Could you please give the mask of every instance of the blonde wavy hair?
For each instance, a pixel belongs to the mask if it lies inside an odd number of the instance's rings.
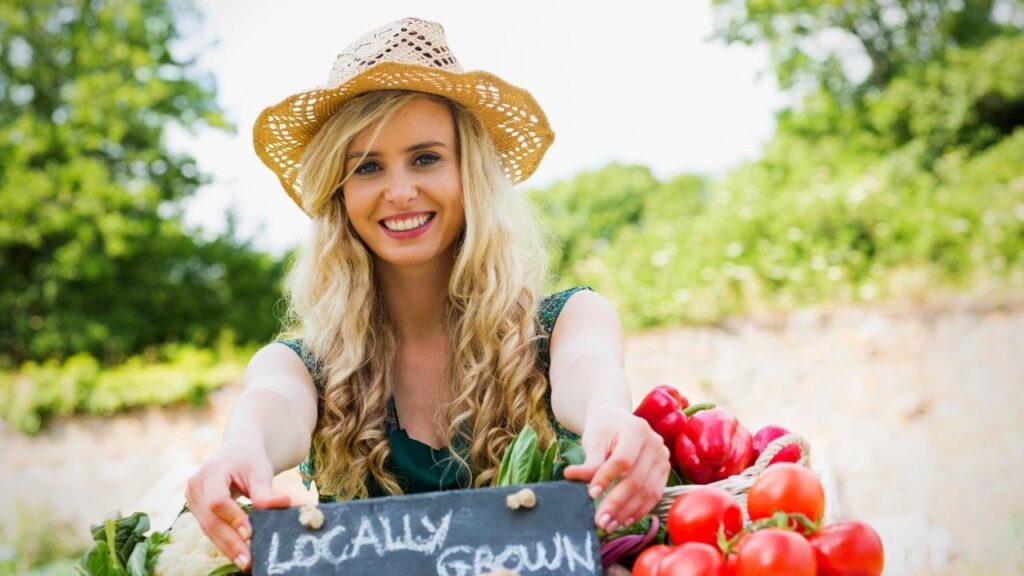
[[[473,486],[489,485],[495,476],[504,450],[514,435],[529,423],[545,445],[555,440],[545,401],[547,382],[538,365],[537,341],[544,336],[537,321],[540,291],[548,284],[545,240],[533,207],[517,194],[503,172],[497,153],[483,125],[471,111],[443,97],[408,91],[376,91],[355,98],[334,114],[310,143],[302,159],[301,180],[303,208],[312,218],[311,234],[300,248],[285,281],[287,335],[301,337],[320,365],[322,404],[311,446],[317,465],[312,478],[320,493],[340,499],[366,497],[369,474],[390,494],[401,494],[401,487],[384,466],[389,450],[385,428],[388,401],[395,387],[394,370],[397,349],[395,331],[374,271],[372,255],[347,218],[341,190],[350,174],[343,176],[345,151],[354,136],[372,128],[372,141],[395,112],[415,98],[428,98],[448,105],[456,127],[466,226],[456,241],[455,260],[448,288],[444,327],[449,341],[447,388],[434,426],[452,448],[452,464],[464,468]]]

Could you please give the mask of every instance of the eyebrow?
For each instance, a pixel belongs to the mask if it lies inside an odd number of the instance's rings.
[[[404,150],[406,153],[433,147],[446,147],[445,144],[438,141],[429,141],[412,145]],[[377,157],[381,154],[372,150],[367,152],[359,151],[350,152],[346,157],[346,161],[357,158],[361,158],[365,155],[366,158]]]

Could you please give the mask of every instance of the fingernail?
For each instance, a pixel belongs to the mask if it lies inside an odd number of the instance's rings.
[[[610,519],[610,516],[607,512],[599,517],[598,524],[607,532],[607,526]]]
[[[602,488],[598,485],[591,485],[588,490],[589,496],[593,499],[597,498],[601,494]]]
[[[243,525],[238,528],[238,531],[240,535],[243,539],[249,539],[250,535],[250,533],[248,527]]]
[[[236,557],[234,562],[239,568],[245,570],[246,566],[248,560],[246,554],[241,554]]]
[[[607,533],[614,532],[619,526],[619,525],[616,521],[612,520],[613,521],[609,522],[604,532],[609,532]]]
[[[634,519],[632,518],[628,518],[623,525],[626,526],[630,526],[634,523]]]

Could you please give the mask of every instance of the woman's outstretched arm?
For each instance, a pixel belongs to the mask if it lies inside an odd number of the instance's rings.
[[[244,377],[245,387],[232,409],[221,446],[188,481],[186,495],[189,507],[206,536],[228,557],[245,570],[252,557],[246,540],[252,535],[251,523],[234,499],[240,495],[248,496],[256,508],[287,507],[291,499],[285,494],[275,493],[271,488],[273,477],[279,472],[297,466],[308,452],[317,417],[316,391],[308,370],[296,354],[282,344],[269,344],[256,353],[248,364]]]
[[[596,497],[612,486],[596,511],[595,523],[606,532],[630,524],[647,514],[660,498],[670,470],[669,453],[662,440],[644,420],[632,414],[630,391],[625,376],[622,331],[618,316],[612,304],[604,297],[592,291],[579,291],[570,297],[559,316],[551,336],[551,365],[552,407],[556,417],[566,427],[581,434],[586,460],[583,465],[568,467],[565,478],[589,483],[591,496]]]

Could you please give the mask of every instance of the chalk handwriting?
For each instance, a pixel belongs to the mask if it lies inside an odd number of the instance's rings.
[[[544,571],[544,572],[575,573],[578,566],[584,574],[595,574],[595,560],[592,549],[591,535],[587,532],[585,540],[581,546],[576,546],[570,537],[556,532],[551,540],[550,547],[551,555],[549,560],[547,542],[534,542],[535,553],[531,555],[530,546],[518,544],[507,545],[496,554],[489,546],[453,546],[445,549],[438,557],[436,566],[437,576],[478,576],[501,569],[505,569],[522,574]]]
[[[370,553],[381,557],[388,553],[398,551],[410,551],[419,552],[429,556],[435,554],[444,544],[448,534],[452,513],[450,509],[437,525],[425,516],[419,519],[427,535],[414,535],[410,517],[406,513],[402,518],[402,532],[398,534],[393,533],[390,519],[382,515],[376,517],[378,528],[370,517],[362,517],[354,536],[346,540],[346,527],[339,525],[322,534],[303,534],[295,540],[290,558],[284,561],[280,560],[281,538],[277,531],[272,534],[268,556],[267,573],[271,575],[284,574],[296,567],[310,567],[323,560],[336,566],[348,560]],[[341,550],[336,552],[338,545],[342,545]]]

